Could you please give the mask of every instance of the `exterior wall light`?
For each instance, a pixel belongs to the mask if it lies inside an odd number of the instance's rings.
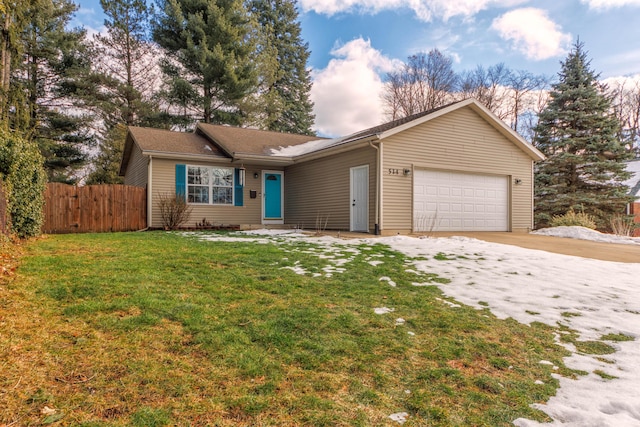
[[[522,179],[516,178],[514,181],[515,185],[521,185],[522,183]]]
[[[405,168],[403,171],[404,176],[408,176],[411,175],[411,169]]]
[[[246,170],[245,168],[242,164],[241,167],[239,169],[239,176],[238,174],[239,181],[239,185],[244,187],[245,183]]]
[[[253,179],[258,179],[259,177],[259,175],[256,171],[253,176],[255,178]]]

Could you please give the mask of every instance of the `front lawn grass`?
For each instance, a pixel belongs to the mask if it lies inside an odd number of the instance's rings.
[[[209,242],[172,233],[150,232],[48,236],[28,244],[16,277],[0,283],[0,423],[19,425],[53,424],[75,426],[256,425],[363,426],[396,424],[387,417],[398,412],[410,413],[405,426],[510,425],[515,418],[549,419],[529,405],[547,400],[558,387],[549,367],[538,362],[549,359],[563,371],[562,358],[569,353],[553,343],[553,329],[538,323],[527,327],[512,320],[498,320],[487,311],[447,305],[437,286],[411,286],[416,282],[446,282],[446,278],[415,273],[407,266],[410,260],[382,245],[337,248],[341,254],[327,254],[323,246],[307,243]],[[395,310],[380,316],[373,311],[384,306]],[[329,261],[331,256],[350,259],[344,264]],[[397,283],[395,287],[379,279],[385,276]],[[302,268],[305,274],[297,274],[291,268]]]

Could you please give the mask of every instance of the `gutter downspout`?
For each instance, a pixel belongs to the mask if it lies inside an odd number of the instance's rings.
[[[375,214],[374,235],[380,235],[380,196],[381,192],[380,186],[381,178],[380,180],[381,163],[381,154],[380,147],[373,145],[373,141],[369,141],[369,145],[377,151],[376,168],[376,184],[375,207]]]
[[[147,188],[147,227],[148,229],[152,228],[152,220],[153,222],[152,213],[152,174],[153,170],[152,165],[152,157],[150,154],[149,159],[148,165]]]

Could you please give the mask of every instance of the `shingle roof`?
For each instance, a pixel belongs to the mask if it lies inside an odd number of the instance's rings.
[[[276,149],[282,147],[299,145],[311,141],[325,139],[314,136],[284,133],[228,126],[199,123],[197,129],[216,143],[231,156],[234,153],[240,153],[262,155],[270,155],[272,149]]]
[[[204,137],[195,133],[176,132],[167,130],[148,128],[130,126],[129,129],[130,134],[140,148],[144,151],[152,151],[183,154],[193,154],[218,157],[224,157],[224,153],[219,148],[212,144]]]
[[[530,155],[536,161],[545,157],[540,152],[520,137],[475,100],[466,99],[366,129],[341,138],[333,139],[320,138],[315,136],[292,134],[228,126],[199,123],[193,133],[176,132],[149,128],[129,127],[130,135],[143,151],[154,151],[172,154],[197,155],[229,159],[236,159],[251,156],[257,156],[270,161],[292,161],[291,158],[315,153],[369,138],[375,139],[388,137],[396,131],[402,131],[405,126],[412,126],[446,113],[440,110],[455,109],[469,106],[491,123],[504,135]],[[128,163],[131,149],[128,138],[121,168],[121,174]]]

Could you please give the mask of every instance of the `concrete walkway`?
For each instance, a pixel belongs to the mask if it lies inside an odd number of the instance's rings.
[[[494,232],[470,232],[460,233],[438,232],[431,235],[435,237],[465,236],[491,242],[510,245],[556,253],[608,261],[628,263],[640,263],[640,245],[603,243],[569,238],[564,238],[522,233]]]

